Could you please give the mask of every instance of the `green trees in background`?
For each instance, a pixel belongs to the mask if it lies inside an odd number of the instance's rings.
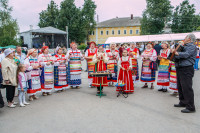
[[[57,28],[58,24],[58,23],[57,21],[59,12],[58,5],[52,0],[51,1],[46,10],[44,10],[39,14],[40,16],[40,21],[38,25],[40,27],[46,27],[51,26]]]
[[[147,8],[143,13],[143,17],[141,23],[141,34],[145,35],[152,34],[159,34],[163,33],[163,30],[166,25],[169,25],[171,28],[173,33],[181,33],[190,32],[198,30],[200,30],[200,14],[194,14],[196,13],[195,6],[194,4],[190,4],[188,0],[185,0],[172,11],[173,7],[171,5],[169,0],[146,0],[147,2]]]
[[[60,9],[58,9],[58,7],[53,0],[51,0],[50,4],[48,6],[47,10],[42,11],[40,14],[40,18],[39,27],[43,27],[50,26],[55,27],[61,30],[66,30],[66,26],[68,26],[69,32],[69,38],[71,41],[75,41],[79,43],[83,42],[88,39],[89,33],[93,31],[96,25],[95,18],[94,18],[96,11],[96,7],[95,3],[91,0],[84,0],[84,4],[82,8],[78,7],[76,7],[75,2],[75,0],[63,0],[60,5]]]
[[[14,45],[18,45],[21,44],[19,40],[17,38],[17,33],[19,32],[18,23],[17,25],[17,20],[12,18],[11,14],[12,10],[12,7],[9,7],[8,2],[8,0],[0,0],[0,46]]]
[[[195,10],[196,12],[194,4],[192,4],[190,5],[188,0],[184,0],[180,5],[176,7],[172,17],[173,18],[172,20],[172,24],[171,29],[172,27],[172,32],[176,33],[180,33],[191,32],[197,30],[197,29],[200,25],[200,19],[199,15],[195,15]]]
[[[146,0],[147,4],[147,8],[143,13],[143,18],[141,22],[141,34],[145,35],[152,34],[157,34],[162,33],[164,26],[165,28],[165,23],[169,22],[170,21],[172,16],[172,12],[173,6],[171,6],[171,4],[169,0]]]

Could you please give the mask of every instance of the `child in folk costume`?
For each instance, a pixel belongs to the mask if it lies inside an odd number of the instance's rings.
[[[76,87],[78,89],[81,84],[81,62],[84,58],[80,50],[77,49],[77,44],[74,42],[70,43],[71,49],[67,52],[66,59],[68,59],[68,85],[72,86],[71,87],[71,88]]]
[[[143,82],[146,84],[141,88],[148,88],[147,82],[148,84],[148,82],[151,83],[151,89],[154,89],[153,82],[155,82],[155,69],[156,71],[155,67],[153,68],[149,66],[153,64],[154,64],[157,58],[157,54],[155,50],[154,48],[153,50],[153,45],[152,43],[148,43],[146,47],[146,50],[142,53],[141,57],[142,61],[141,79],[141,82]],[[156,66],[155,64],[154,66]]]
[[[41,50],[42,54],[40,54],[38,58],[40,66],[41,66],[41,74],[40,79],[41,83],[41,87],[43,94],[42,94],[43,96],[50,95],[51,95],[51,92],[54,87],[54,67],[53,56],[52,58],[51,54],[47,54],[49,53],[49,49],[48,46],[43,46]]]
[[[169,45],[168,42],[163,42],[161,46],[162,46],[163,49],[161,49],[160,54],[158,57],[158,58],[160,61],[160,63],[158,71],[158,76],[157,83],[158,91],[168,92],[167,91],[167,89],[169,85],[169,69],[170,61],[171,60],[167,59],[170,53]]]
[[[92,86],[93,78],[94,77],[90,77],[89,74],[93,72],[94,72],[95,64],[92,59],[93,59],[94,55],[97,53],[97,49],[94,47],[96,47],[96,43],[94,42],[90,42],[90,48],[86,50],[85,57],[86,61],[87,59],[88,74],[88,79],[89,87],[94,87]]]
[[[134,86],[132,76],[132,71],[131,73],[132,67],[132,61],[130,57],[128,56],[128,52],[127,50],[123,50],[122,57],[119,59],[118,64],[120,69],[119,72],[118,78],[118,82],[121,82],[127,85],[124,86],[124,92],[129,93],[133,93],[134,91]],[[117,91],[119,91],[118,89],[117,87]]]
[[[139,79],[138,63],[137,59],[139,58],[139,51],[136,47],[136,44],[135,43],[131,43],[130,46],[131,47],[126,50],[128,51],[130,58],[131,56],[132,64],[132,76],[134,81],[138,81]]]
[[[111,43],[110,45],[110,49],[108,50],[106,50],[107,55],[109,59],[107,65],[107,70],[109,70],[112,74],[112,76],[108,76],[108,79],[107,77],[109,84],[109,86],[115,86],[113,85],[115,81],[116,83],[117,81],[117,66],[118,68],[117,63],[118,58],[119,60],[119,52],[120,51],[116,50],[116,45],[115,43]]]
[[[58,45],[55,51],[56,54],[54,56],[54,87],[55,91],[60,92],[68,88],[67,79],[67,68],[65,55],[63,53],[63,49],[60,47]]]
[[[40,92],[41,92],[40,75],[40,66],[38,60],[37,54],[37,50],[35,49],[30,49],[28,52],[27,58],[25,59],[24,63],[27,69],[26,72],[28,80],[28,87],[29,85],[27,92],[29,97],[29,101],[33,101],[33,99],[38,99],[38,97],[36,97],[36,94]]]
[[[29,105],[30,104],[26,102],[25,98],[25,94],[27,90],[28,86],[27,83],[27,79],[26,72],[25,74],[26,69],[25,65],[21,64],[18,66],[17,74],[18,88],[19,94],[18,98],[19,98],[20,107],[25,107],[25,105]]]
[[[108,58],[106,53],[105,53],[102,45],[98,47],[98,52],[94,55],[93,60],[94,63],[96,63],[96,68],[94,68],[94,71],[97,72],[106,71],[106,64],[104,64],[108,62]],[[97,93],[100,93],[100,85],[101,83],[102,91],[103,93],[103,88],[104,86],[108,86],[108,84],[107,77],[94,77],[92,85],[97,87]]]

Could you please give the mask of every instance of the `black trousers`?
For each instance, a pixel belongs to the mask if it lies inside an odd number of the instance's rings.
[[[100,87],[97,87],[97,90],[100,91]],[[101,87],[102,89],[103,91],[103,87]]]
[[[5,85],[6,90],[6,94],[7,102],[12,102],[14,98],[15,92],[15,86],[7,85]]]
[[[160,60],[157,59],[156,62],[157,66],[156,71],[158,70],[160,64]]]
[[[4,107],[4,103],[3,98],[1,93],[1,89],[0,92],[0,108]]]
[[[192,86],[193,82],[192,79],[194,75],[194,67],[192,66],[187,66],[189,67],[184,67],[178,68],[176,69],[177,73],[177,86],[179,94],[179,98],[180,102],[179,104],[184,105],[186,105],[186,108],[192,111],[195,110],[194,99],[194,94]]]

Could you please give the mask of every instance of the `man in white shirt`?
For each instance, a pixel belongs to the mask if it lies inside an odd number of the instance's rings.
[[[20,60],[20,64],[24,64],[24,59],[25,61],[26,56],[23,52],[22,54],[22,50],[20,46],[18,46],[17,45],[16,50],[15,56]]]

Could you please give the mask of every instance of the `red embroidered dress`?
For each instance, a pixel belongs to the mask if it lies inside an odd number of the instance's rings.
[[[118,81],[121,81],[126,84],[124,87],[124,91],[127,93],[134,92],[134,86],[132,77],[132,73],[130,69],[129,71],[128,68],[132,69],[131,68],[131,61],[129,60],[132,60],[128,57],[124,57],[120,58],[119,62],[120,68],[118,77]],[[126,69],[124,70],[122,70],[122,67]],[[118,89],[117,87],[117,91],[119,91]]]

